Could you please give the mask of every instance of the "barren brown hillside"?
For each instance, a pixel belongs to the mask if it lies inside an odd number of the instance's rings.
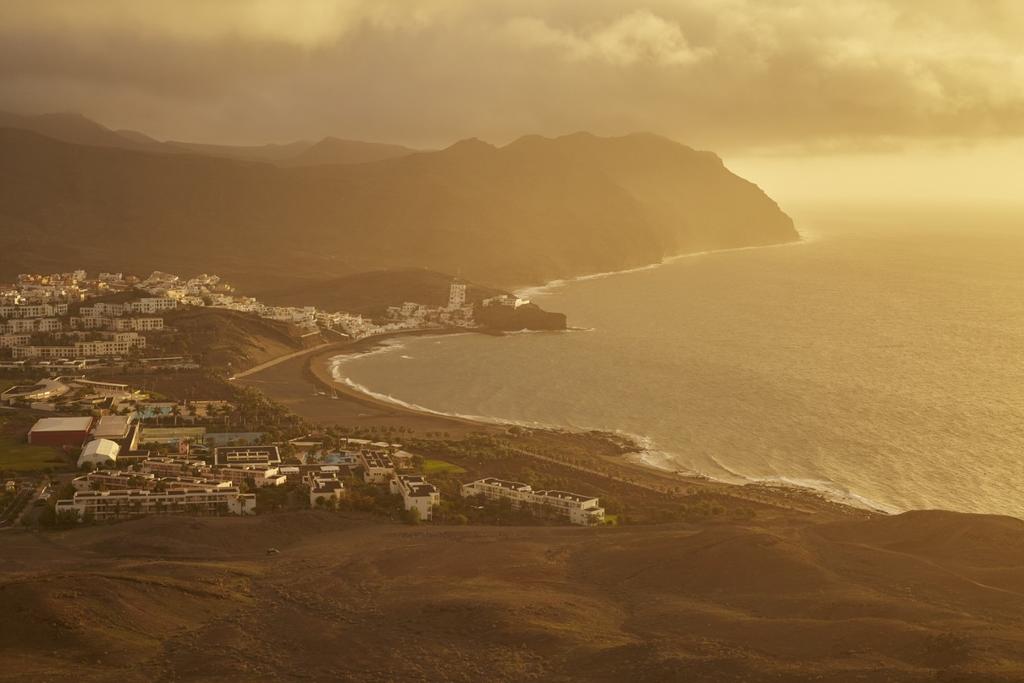
[[[5,561],[0,581],[1,679],[106,681],[207,680],[502,681],[1018,681],[1024,670],[1024,522],[999,517],[917,512],[890,518],[815,524],[794,519],[758,524],[670,525],[613,529],[456,527],[414,528],[323,513],[300,513],[245,519],[151,519],[57,534],[4,534],[0,545]],[[280,548],[280,555],[265,555],[268,546]]]

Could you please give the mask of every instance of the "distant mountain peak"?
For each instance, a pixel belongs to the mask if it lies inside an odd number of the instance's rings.
[[[439,152],[445,157],[455,159],[473,159],[492,156],[498,152],[498,147],[475,137],[460,140]]]

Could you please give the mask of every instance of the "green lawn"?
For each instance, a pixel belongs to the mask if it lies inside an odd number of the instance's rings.
[[[423,471],[425,475],[441,473],[456,474],[466,473],[465,469],[447,461],[435,459],[425,459],[423,465]]]
[[[54,448],[42,446],[35,446],[20,442],[10,437],[0,435],[0,471],[20,471],[18,472],[41,470],[49,467],[58,468],[65,468],[69,466],[69,462],[61,452]]]

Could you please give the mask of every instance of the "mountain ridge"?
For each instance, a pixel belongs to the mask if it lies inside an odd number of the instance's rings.
[[[269,289],[265,281],[277,278],[279,286],[383,268],[427,268],[443,272],[463,272],[472,280],[507,289],[566,277],[646,265],[679,253],[798,240],[792,221],[762,190],[728,171],[718,157],[651,134],[606,138],[578,134],[556,138],[528,136],[501,148],[468,139],[444,149],[350,165],[286,166],[192,154],[171,154],[61,142],[37,133],[5,128],[0,134],[0,244],[13,258],[0,265],[0,276],[58,265],[124,270],[131,264],[180,272],[210,270]]]
[[[224,145],[172,140],[161,141],[141,131],[125,129],[113,130],[79,113],[71,112],[25,115],[0,111],[0,127],[28,130],[62,142],[168,154],[180,154],[187,153],[249,161],[260,161],[287,165],[340,164],[361,163],[410,154],[417,150],[393,144],[347,140],[329,136],[317,141],[300,140],[286,143],[271,143],[259,145]]]

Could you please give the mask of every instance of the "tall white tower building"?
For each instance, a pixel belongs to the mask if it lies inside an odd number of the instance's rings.
[[[466,284],[458,281],[453,281],[450,286],[449,300],[448,305],[448,310],[454,310],[462,308],[466,302]]]

